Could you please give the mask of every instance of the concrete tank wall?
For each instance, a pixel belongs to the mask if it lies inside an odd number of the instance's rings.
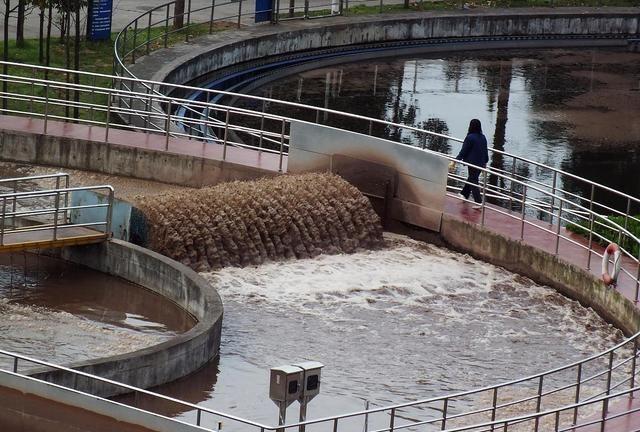
[[[137,77],[176,84],[185,84],[214,71],[236,65],[235,71],[243,68],[241,64],[260,59],[263,64],[267,58],[287,54],[329,48],[355,48],[373,44],[411,42],[447,38],[467,38],[511,36],[608,36],[615,35],[625,37],[639,34],[640,20],[637,11],[632,8],[609,8],[605,11],[600,10],[544,9],[534,10],[529,8],[517,10],[489,10],[416,13],[380,16],[341,17],[301,24],[297,22],[232,31],[201,38],[186,47],[179,46],[158,51],[140,59],[130,69]],[[517,40],[512,46],[518,47]],[[543,46],[550,41],[542,41]]]
[[[112,275],[117,276],[144,287],[176,303],[196,318],[198,323],[188,331],[160,344],[126,354],[73,363],[66,366],[94,375],[142,388],[148,388],[172,381],[193,372],[218,355],[219,351],[223,312],[222,302],[216,291],[199,275],[185,266],[159,254],[123,241],[112,240],[98,245],[65,248],[59,252],[60,258]],[[29,374],[34,377],[100,396],[108,396],[128,392],[107,384],[88,380],[63,371],[35,370]]]

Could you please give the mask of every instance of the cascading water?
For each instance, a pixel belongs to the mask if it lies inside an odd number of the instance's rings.
[[[257,265],[269,260],[288,258],[309,258],[324,253],[352,252],[360,248],[374,248],[382,244],[382,228],[379,219],[368,200],[354,187],[339,177],[331,174],[310,174],[288,175],[248,182],[232,182],[194,191],[172,193],[143,200],[138,207],[145,216],[148,227],[149,248],[201,271],[231,266]]]

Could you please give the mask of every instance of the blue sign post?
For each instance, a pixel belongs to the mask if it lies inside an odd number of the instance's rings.
[[[112,10],[112,0],[89,0],[88,21],[88,39],[92,41],[105,40],[109,40],[111,36]]]

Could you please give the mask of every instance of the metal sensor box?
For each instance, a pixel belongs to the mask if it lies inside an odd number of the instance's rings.
[[[302,385],[304,377],[304,371],[301,367],[285,365],[286,366],[273,367],[270,371],[270,387],[269,398],[275,402],[284,402],[291,403],[299,399],[302,395]]]
[[[322,363],[314,361],[307,361],[294,364],[293,366],[300,368],[304,371],[303,383],[300,396],[302,398],[306,398],[311,399],[320,393],[321,374],[321,370],[324,366]]]

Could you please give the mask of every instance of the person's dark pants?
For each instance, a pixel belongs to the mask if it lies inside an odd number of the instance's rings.
[[[468,173],[467,184],[465,184],[461,192],[461,193],[467,200],[472,193],[475,203],[481,203],[482,199],[479,187],[478,187],[481,170],[472,167],[468,167]]]

